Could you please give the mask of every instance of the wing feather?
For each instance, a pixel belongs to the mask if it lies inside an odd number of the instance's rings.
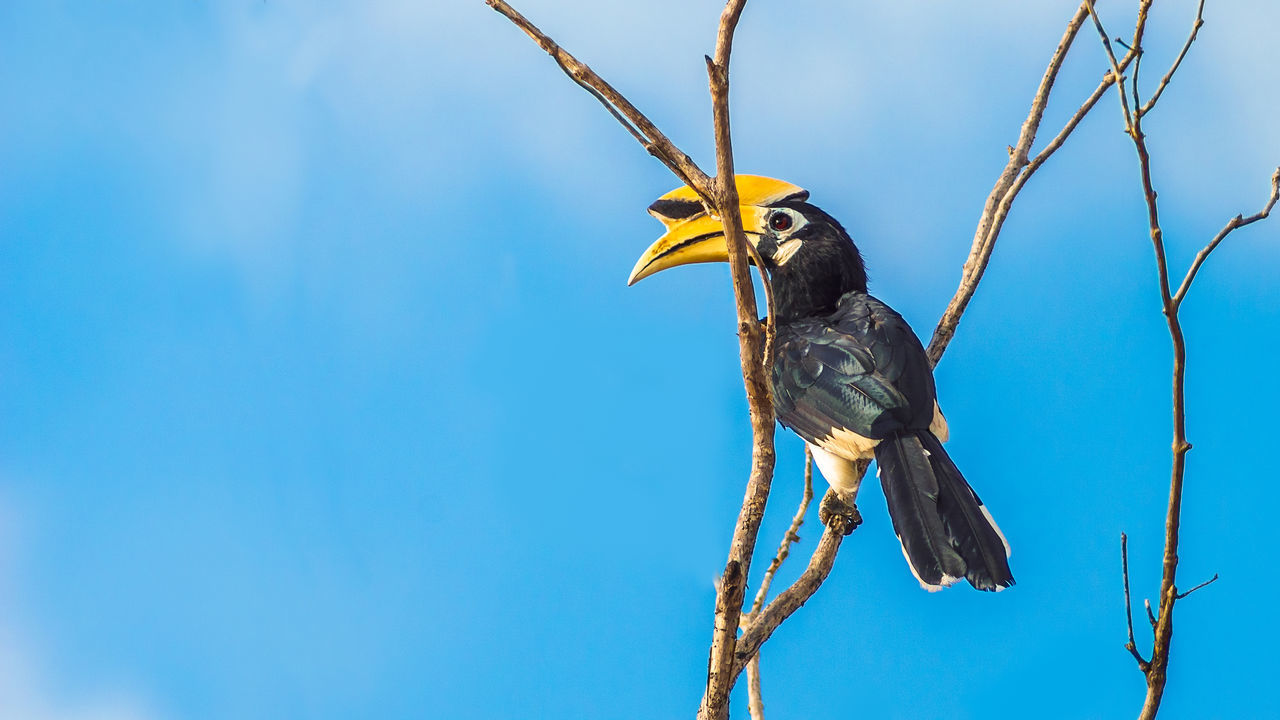
[[[932,373],[920,341],[901,316],[879,300],[862,293],[849,293],[842,298],[835,313],[825,318],[780,324],[773,370],[773,382],[779,420],[806,439],[819,445],[838,431],[850,432],[878,440],[905,428],[927,427],[932,419],[935,402]]]

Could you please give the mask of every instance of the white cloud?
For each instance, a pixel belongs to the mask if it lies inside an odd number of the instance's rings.
[[[29,644],[9,627],[0,625],[0,717],[22,720],[151,720],[156,717],[139,699],[119,694],[74,700],[57,696],[46,676],[42,664]]]
[[[315,248],[317,186],[330,204],[344,202],[341,182],[365,190],[394,208],[450,209],[459,193],[498,197],[515,183],[572,209],[661,170],[519,30],[478,0],[307,3],[285,0],[266,4],[216,5],[198,43],[163,38],[121,91],[103,111],[159,180],[156,201],[175,243],[233,264],[255,286],[287,282]],[[823,3],[749,5],[736,42],[734,109],[740,168],[787,176],[818,188],[907,196],[922,191],[913,170],[928,165],[949,189],[990,181],[975,159],[995,158],[1013,141],[1035,83],[1071,12],[1070,5],[977,0],[977,4],[915,2],[871,4]],[[1199,43],[1151,127],[1154,142],[1177,142],[1156,168],[1171,197],[1197,197],[1218,206],[1249,210],[1280,150],[1276,98],[1251,80],[1269,61],[1280,10],[1257,1],[1212,8]],[[710,160],[709,110],[701,54],[710,51],[719,4],[670,0],[643,3],[522,0],[517,7],[623,91],[699,161]],[[1105,62],[1087,27],[1069,61],[1048,124],[1100,75]],[[1146,86],[1157,77],[1159,60],[1180,44],[1192,5],[1158,10]],[[1130,10],[1117,6],[1107,19],[1116,29],[1131,23]],[[883,161],[890,147],[899,166]],[[1090,124],[1080,134],[1102,132]],[[1075,139],[1069,152],[1084,152]]]
[[[21,544],[15,541],[22,531],[11,503],[0,497],[0,718],[7,720],[156,720],[159,716],[135,693],[119,689],[82,693],[68,691],[55,669],[54,659],[47,656],[30,627],[30,613],[20,606],[14,585],[16,553]]]

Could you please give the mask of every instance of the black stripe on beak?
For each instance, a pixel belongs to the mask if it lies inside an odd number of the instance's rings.
[[[684,220],[705,212],[702,203],[696,200],[670,199],[659,199],[648,207],[650,212],[671,220]]]

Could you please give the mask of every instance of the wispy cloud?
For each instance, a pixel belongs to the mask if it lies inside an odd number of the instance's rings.
[[[17,540],[22,531],[11,502],[0,496],[0,718],[16,720],[159,720],[160,716],[132,691],[121,688],[83,692],[68,690],[68,678],[61,677],[55,669],[58,663],[42,649],[36,633],[31,630],[31,613],[21,606],[15,587],[15,565],[19,559],[16,554],[21,545]]]

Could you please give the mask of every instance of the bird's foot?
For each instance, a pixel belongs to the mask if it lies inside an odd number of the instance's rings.
[[[834,490],[828,490],[821,501],[818,512],[819,518],[824,525],[845,536],[850,535],[862,522],[862,518],[856,504],[844,501]]]

